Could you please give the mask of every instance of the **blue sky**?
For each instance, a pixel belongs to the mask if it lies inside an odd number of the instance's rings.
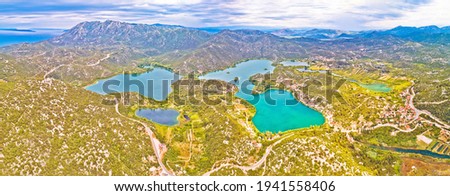
[[[13,0],[0,0],[0,27],[31,28],[69,28],[80,22],[98,20],[102,21],[107,19],[139,23],[156,23],[173,24],[194,27],[235,26],[251,26],[283,28],[329,28],[347,30],[385,29],[401,25],[406,26],[422,26],[431,25],[446,26],[450,25],[450,0],[349,0],[345,1],[329,0],[214,0],[207,1],[201,0],[109,0],[43,0],[35,1]]]

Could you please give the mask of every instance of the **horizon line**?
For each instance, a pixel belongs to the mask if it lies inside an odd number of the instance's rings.
[[[6,26],[0,27],[0,31],[12,31],[23,32],[35,30],[69,30],[80,24],[88,22],[99,22],[104,23],[109,21],[113,22],[117,22],[131,24],[137,24],[155,26],[159,25],[168,26],[176,26],[185,28],[200,29],[198,30],[207,29],[230,30],[259,30],[263,31],[276,30],[312,30],[316,29],[323,30],[332,30],[352,32],[377,31],[394,29],[400,27],[411,28],[415,28],[434,27],[443,28],[450,27],[450,25],[428,25],[422,26],[400,25],[390,28],[369,29],[363,30],[347,30],[338,28],[334,28],[304,27],[288,27],[256,26],[251,25],[247,26],[242,26],[238,25],[234,26],[205,26],[197,27],[181,25],[176,24],[158,23],[144,23],[123,21],[117,20],[112,20],[108,19],[103,21],[99,20],[85,21],[77,23],[77,24],[69,28],[60,28],[40,27],[26,28],[22,28],[11,26]]]

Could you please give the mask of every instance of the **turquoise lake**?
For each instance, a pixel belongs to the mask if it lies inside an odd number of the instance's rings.
[[[385,84],[373,83],[375,84],[367,84],[359,83],[357,84],[364,88],[368,89],[372,91],[381,92],[390,92],[391,90],[392,89]]]
[[[323,115],[315,110],[308,107],[302,103],[297,101],[294,96],[289,91],[273,89],[267,91],[262,94],[254,95],[254,99],[245,99],[256,107],[256,114],[252,120],[256,127],[262,132],[268,131],[273,132],[280,132],[295,129],[309,127],[313,125],[322,125],[325,121]]]
[[[147,119],[156,123],[170,126],[177,125],[178,123],[177,117],[179,116],[179,112],[175,110],[171,109],[140,109],[136,111],[136,115]]]
[[[362,87],[372,91],[379,92],[385,92],[383,93],[390,92],[392,90],[389,86],[385,84],[379,83],[366,84],[361,82],[354,79],[349,78],[336,74],[333,73],[334,76],[340,77],[345,79],[351,82],[353,82],[357,84]]]
[[[238,85],[239,91],[234,96],[244,99],[256,107],[256,113],[252,121],[260,132],[270,131],[275,133],[295,129],[309,127],[315,125],[321,125],[326,121],[321,113],[314,110],[297,101],[291,93],[287,91],[273,89],[260,94],[253,95],[251,93],[254,86],[248,80],[251,76],[259,73],[263,74],[273,71],[275,67],[271,66],[272,62],[267,60],[250,60],[236,65],[236,66],[222,71],[212,72],[200,77],[200,79],[213,79],[225,81]],[[235,77],[239,78],[239,82],[234,82]]]
[[[158,101],[165,100],[170,92],[172,92],[171,84],[176,81],[180,78],[180,76],[168,70],[161,68],[156,68],[152,70],[145,73],[137,74],[120,74],[113,77],[97,81],[97,83],[86,87],[87,90],[98,93],[103,95],[116,92],[136,92],[149,98],[152,98]]]
[[[347,79],[348,81],[353,82],[357,84],[362,87],[372,91],[379,92],[390,92],[392,89],[388,86],[385,84],[378,83],[366,84],[353,79]]]

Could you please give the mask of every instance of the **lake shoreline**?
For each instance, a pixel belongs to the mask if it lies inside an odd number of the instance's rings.
[[[251,76],[258,74],[263,74],[273,72],[277,66],[270,60],[248,60],[241,63],[237,63],[234,67],[225,69],[220,71],[211,72],[201,76],[199,79],[212,80],[219,80],[231,83],[236,78],[244,82],[250,81],[250,85],[245,87],[238,83],[232,83],[240,89],[233,95],[236,97],[245,101],[254,106],[256,110],[255,114],[252,118],[252,121],[258,131],[262,133],[266,131],[277,133],[306,128],[313,126],[321,126],[326,123],[326,118],[319,110],[300,101],[291,91],[283,89],[275,88],[266,89],[259,93],[244,93],[245,90],[252,92],[255,86],[250,80]],[[274,101],[292,100],[296,102],[294,105],[278,104],[272,105],[258,100],[266,100],[264,99],[259,99],[269,93],[274,93],[273,96],[278,97]],[[253,102],[249,99],[257,98],[258,102]],[[290,116],[290,118],[286,118],[286,116]],[[275,93],[283,92],[279,94]]]

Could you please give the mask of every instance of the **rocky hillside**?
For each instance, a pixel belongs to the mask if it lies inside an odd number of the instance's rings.
[[[99,47],[132,47],[144,49],[153,49],[155,53],[161,53],[174,50],[183,50],[195,48],[209,38],[211,34],[198,30],[179,26],[161,25],[134,24],[115,21],[97,22],[84,22],[77,25],[62,35],[49,40],[49,43],[59,46]]]
[[[0,48],[0,52],[15,57],[20,64],[29,65],[28,69],[35,75],[47,76],[71,82],[82,84],[91,82],[97,78],[110,76],[123,70],[132,70],[144,59],[164,64],[182,73],[196,72],[201,73],[223,69],[245,59],[266,58],[274,61],[292,58],[308,58],[312,60],[343,60],[369,58],[384,59],[393,61],[450,64],[450,56],[448,27],[399,27],[385,31],[356,32],[348,33],[336,30],[316,29],[300,32],[306,37],[291,39],[280,37],[273,34],[254,30],[223,30],[215,34],[211,34],[201,30],[179,26],[157,24],[153,25],[128,23],[113,21],[103,22],[82,22],[62,35],[41,43],[17,45]],[[282,30],[277,33],[286,34],[298,32],[290,30]]]
[[[64,81],[80,83],[89,83],[97,78],[109,76],[124,70],[129,70],[137,67],[136,60],[147,57],[156,55],[160,55],[168,52],[182,50],[193,50],[212,36],[206,32],[190,28],[180,27],[182,26],[134,24],[114,21],[106,21],[104,22],[84,22],[77,25],[63,34],[43,42],[31,44],[21,44],[0,48],[0,52],[15,57],[20,64],[26,65],[30,73],[39,77],[44,76],[63,80]]]
[[[154,59],[163,62],[163,63],[172,64],[175,69],[185,73],[193,71],[204,72],[226,68],[243,59],[256,58],[264,58],[273,60],[277,60],[285,58],[293,58],[306,57],[306,50],[299,44],[291,40],[279,37],[271,34],[253,30],[238,30],[234,31],[228,30],[224,30],[212,37],[198,48],[188,53],[173,52]]]
[[[17,82],[0,82],[0,113],[0,141],[4,158],[0,166],[0,175],[157,175],[159,169],[154,152],[151,147],[150,137],[144,132],[144,127],[138,124],[120,116],[114,111],[114,107],[102,104],[102,97],[53,79],[39,80],[30,79]]]

